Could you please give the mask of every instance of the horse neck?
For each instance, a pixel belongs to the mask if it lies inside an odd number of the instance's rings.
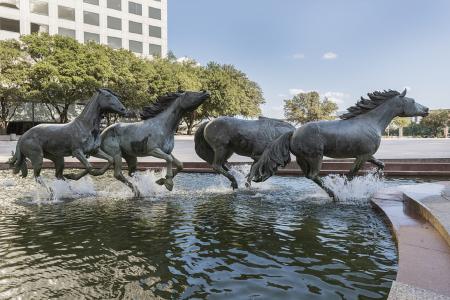
[[[379,131],[382,134],[390,123],[399,113],[396,108],[394,110],[390,102],[388,101],[368,112],[360,116],[360,120],[366,120],[372,123]]]
[[[99,95],[95,94],[86,105],[85,107],[81,113],[74,121],[79,122],[89,129],[95,128],[99,128],[101,119],[100,116],[101,115],[100,111],[100,107],[97,100]]]
[[[183,113],[178,102],[180,101],[176,100],[175,100],[172,105],[171,105],[164,111],[159,114],[154,118],[148,120],[157,119],[161,122],[161,123],[164,128],[169,132],[175,132],[180,122],[183,115]]]

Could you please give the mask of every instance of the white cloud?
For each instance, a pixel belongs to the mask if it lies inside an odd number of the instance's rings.
[[[281,94],[276,95],[280,98],[284,98],[289,97],[285,94],[279,93]]]
[[[292,95],[296,95],[300,93],[305,93],[309,92],[302,89],[292,88],[290,89],[289,90],[289,94]]]
[[[335,102],[337,104],[343,104],[344,102],[344,98],[348,98],[349,96],[350,95],[340,92],[334,92],[330,91],[323,94],[323,96],[327,98],[331,101]]]
[[[337,58],[339,56],[336,53],[332,52],[327,52],[323,54],[322,58],[326,60],[333,60]]]
[[[305,57],[306,56],[302,53],[296,53],[292,55],[293,59],[299,60],[300,59],[304,59]]]

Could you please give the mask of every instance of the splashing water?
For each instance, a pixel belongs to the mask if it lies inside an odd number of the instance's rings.
[[[334,192],[339,202],[346,203],[360,203],[367,202],[375,192],[388,186],[383,177],[378,174],[374,171],[370,171],[367,175],[354,177],[352,181],[348,181],[346,175],[329,175],[323,178],[324,184]]]
[[[63,199],[76,199],[82,197],[95,196],[96,194],[94,182],[92,181],[91,177],[84,177],[78,181],[68,180],[61,180],[53,179],[53,180],[45,178],[43,180],[48,189],[38,184],[36,185],[36,189],[32,190],[32,198],[34,202],[43,203],[47,202],[54,203],[61,201]]]
[[[0,180],[0,187],[11,187],[16,185],[16,182],[12,179],[6,178],[8,179],[4,179]]]

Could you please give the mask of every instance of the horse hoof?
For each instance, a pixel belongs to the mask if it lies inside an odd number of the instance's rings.
[[[155,182],[159,185],[165,185],[166,179],[165,178],[161,178]]]
[[[250,188],[251,187],[251,183],[250,182],[246,182],[245,184],[246,188]]]
[[[233,190],[238,189],[238,184],[234,182],[231,184],[231,186]]]
[[[167,190],[172,191],[173,189],[173,184],[174,186],[172,179],[165,179],[164,186],[165,186]]]

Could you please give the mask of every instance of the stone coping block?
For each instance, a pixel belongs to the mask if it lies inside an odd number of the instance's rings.
[[[433,210],[424,210],[418,200],[429,199],[431,193],[433,201],[442,202],[447,200],[436,201],[437,195],[447,195],[449,183],[444,181],[439,183],[428,183],[383,189],[372,197],[372,204],[386,216],[390,224],[397,245],[398,255],[398,268],[397,277],[391,289],[389,299],[450,299],[450,247],[444,236],[425,216],[425,212],[433,215]]]

